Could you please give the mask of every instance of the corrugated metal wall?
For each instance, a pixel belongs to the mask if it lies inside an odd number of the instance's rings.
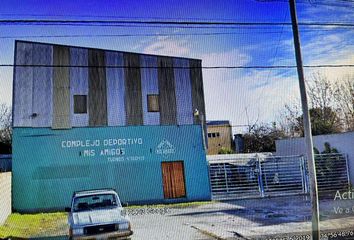
[[[108,66],[123,66],[124,64],[123,57],[123,53],[115,52],[106,52],[106,66],[107,94],[108,124],[110,126],[122,126],[126,125],[125,102],[125,77],[123,68],[111,68]]]
[[[88,68],[82,67],[70,67],[70,105],[71,121],[71,125],[74,127],[88,126],[88,120],[89,118],[88,113],[74,114],[74,95],[88,95]],[[70,65],[77,66],[88,66],[88,50],[80,48],[70,48]]]
[[[69,67],[58,67],[61,66],[69,66],[70,62],[70,52],[68,47],[54,46],[53,51],[53,62],[54,66],[58,66],[53,68],[53,97],[52,95],[53,103],[53,118],[52,129],[63,129],[71,127],[70,114],[70,88]],[[15,90],[14,96],[16,100],[17,97],[17,92]],[[14,107],[17,108],[16,104]],[[14,117],[17,118],[16,114]],[[48,118],[51,116],[47,116]]]
[[[54,129],[66,129],[74,127],[103,126],[152,125],[173,125],[200,124],[193,116],[193,111],[197,109],[205,115],[205,110],[201,66],[201,61],[199,60],[136,54],[48,44],[22,41],[16,41],[15,64],[20,65],[15,67],[14,82],[14,127],[50,127]],[[81,113],[74,113],[74,95],[87,95],[87,112]],[[159,94],[159,112],[153,112],[148,109],[148,98],[149,94]]]

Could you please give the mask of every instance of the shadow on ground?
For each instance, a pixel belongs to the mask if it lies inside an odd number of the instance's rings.
[[[67,236],[45,236],[41,237],[27,238],[11,237],[11,236],[6,238],[2,238],[0,239],[16,240],[29,240],[27,239],[34,240],[46,240],[44,239],[53,240],[66,240],[70,238]]]
[[[310,222],[312,214],[311,211],[311,201],[309,196],[304,195],[300,196],[292,196],[267,198],[234,200],[220,201],[220,208],[205,209],[205,211],[201,211],[198,209],[184,213],[169,215],[172,216],[189,216],[193,217],[214,216],[225,214],[231,216],[240,217],[251,221],[263,226],[276,225],[286,223]],[[324,199],[320,201],[320,220],[322,221],[332,219],[337,219],[352,216],[354,216],[354,210],[349,213],[338,214],[333,209],[340,207],[345,209],[354,207],[354,201],[346,201],[339,202],[332,199]]]

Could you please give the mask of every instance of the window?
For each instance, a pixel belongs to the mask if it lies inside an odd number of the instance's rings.
[[[148,112],[157,112],[161,111],[159,109],[159,95],[157,94],[151,94],[147,95],[147,102],[148,108]]]
[[[87,95],[74,95],[74,113],[77,114],[82,114],[87,113]]]
[[[213,138],[220,137],[220,133],[218,132],[214,133],[216,132],[212,133],[208,133],[208,138]]]

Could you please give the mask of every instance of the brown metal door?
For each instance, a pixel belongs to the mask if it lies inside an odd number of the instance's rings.
[[[184,172],[183,162],[181,161],[177,161],[179,162],[163,162],[162,164],[163,186],[164,194],[164,198],[178,198],[185,197],[186,195],[185,189]]]

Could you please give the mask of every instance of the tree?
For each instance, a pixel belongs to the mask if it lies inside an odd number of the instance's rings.
[[[336,87],[335,88],[335,99],[337,102],[339,112],[343,122],[344,128],[347,131],[354,131],[354,75],[348,75],[345,80],[341,83],[337,83]]]
[[[332,108],[326,107],[322,109],[320,108],[313,108],[309,110],[310,114],[311,126],[312,134],[315,135],[329,134],[333,133],[337,133],[341,132],[341,127],[340,120],[337,114]],[[296,118],[297,124],[295,129],[299,132],[300,136],[304,136],[303,121],[303,116],[301,115],[302,116]]]
[[[12,137],[12,129],[11,125],[12,119],[12,112],[10,107],[5,104],[0,104],[0,154],[6,154],[11,153]]]
[[[276,123],[275,122],[271,124],[273,125],[265,124],[259,124],[253,125],[253,127],[248,133],[243,136],[244,140],[244,144],[245,152],[249,153],[260,152],[275,152],[276,149],[275,144],[275,140],[279,139],[284,137],[285,135],[283,131],[277,127]]]
[[[316,72],[312,77],[311,81],[307,83],[308,91],[308,96],[310,116],[312,128],[312,134],[315,135],[337,133],[348,130],[354,129],[354,78],[350,77],[345,81],[332,82],[324,75]],[[300,105],[300,103],[285,105],[280,122],[279,123],[291,137],[304,135],[302,110]]]

